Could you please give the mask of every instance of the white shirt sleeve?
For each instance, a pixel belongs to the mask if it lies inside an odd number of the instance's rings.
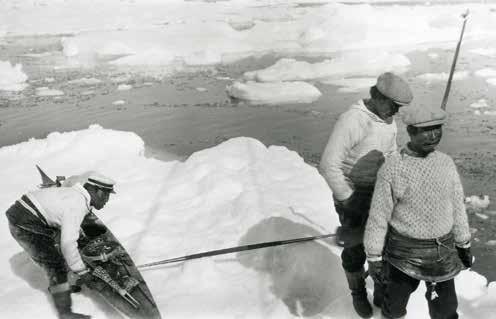
[[[321,173],[327,182],[337,200],[345,200],[354,192],[346,180],[343,170],[343,163],[352,148],[359,143],[362,130],[363,130],[357,120],[344,113],[344,116],[340,116],[333,129],[323,153],[319,167]]]
[[[64,211],[62,216],[61,225],[61,249],[68,266],[74,273],[85,269],[86,268],[77,247],[77,241],[79,237],[80,226],[84,218],[88,211],[85,206],[73,204],[63,208]]]

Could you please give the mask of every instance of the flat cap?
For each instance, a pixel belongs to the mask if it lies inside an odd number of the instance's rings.
[[[390,72],[387,72],[380,75],[377,79],[376,87],[382,94],[390,99],[396,103],[400,105],[406,105],[410,103],[413,99],[413,95],[410,88],[408,84],[405,80],[398,76]]]
[[[114,189],[115,181],[110,178],[103,175],[99,173],[93,172],[92,173],[92,174],[88,176],[87,183],[95,186],[103,190],[105,190],[111,193],[115,193]]]
[[[417,127],[423,127],[444,124],[446,120],[446,112],[439,107],[435,108],[421,107],[415,106],[417,107],[408,106],[410,107],[405,108],[402,115],[403,122],[407,125],[411,125]]]

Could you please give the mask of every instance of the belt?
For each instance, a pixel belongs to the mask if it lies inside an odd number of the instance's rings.
[[[20,204],[27,210],[35,216],[39,218],[45,225],[49,226],[49,225],[46,219],[39,211],[36,207],[29,199],[26,195],[23,195],[17,202]]]

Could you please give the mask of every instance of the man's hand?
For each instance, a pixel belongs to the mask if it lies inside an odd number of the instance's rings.
[[[350,208],[353,201],[354,194],[352,193],[349,197],[341,201],[342,200],[337,200],[337,204],[341,206],[346,209],[348,209]]]
[[[78,278],[76,281],[76,285],[80,286],[84,284],[85,285],[88,287],[91,287],[94,281],[94,277],[91,274],[89,270],[87,270],[77,273],[78,277]]]
[[[369,274],[375,282],[382,283],[384,278],[384,263],[383,259],[378,261],[368,261],[369,269],[368,267]]]
[[[461,247],[456,246],[456,247],[458,254],[459,257],[462,262],[462,263],[466,268],[470,268],[472,266],[473,262],[473,258],[470,247],[463,248]]]

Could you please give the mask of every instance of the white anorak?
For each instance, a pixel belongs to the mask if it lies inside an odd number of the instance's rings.
[[[350,197],[356,186],[350,177],[352,173],[370,187],[374,185],[377,171],[383,160],[379,163],[378,156],[367,156],[374,153],[387,155],[397,149],[396,139],[397,135],[397,128],[394,119],[391,123],[387,123],[367,108],[361,99],[339,117],[330,136],[321,158],[320,170],[330,187],[335,198],[341,201]],[[360,168],[357,173],[354,169],[360,159]]]
[[[60,228],[61,234],[61,241],[60,239],[61,250],[69,268],[74,272],[78,272],[86,268],[77,247],[77,241],[79,237],[80,226],[84,218],[91,210],[90,202],[91,198],[89,193],[80,184],[76,184],[71,187],[47,188],[34,191],[27,193],[26,195],[36,207],[46,220],[50,227]]]

